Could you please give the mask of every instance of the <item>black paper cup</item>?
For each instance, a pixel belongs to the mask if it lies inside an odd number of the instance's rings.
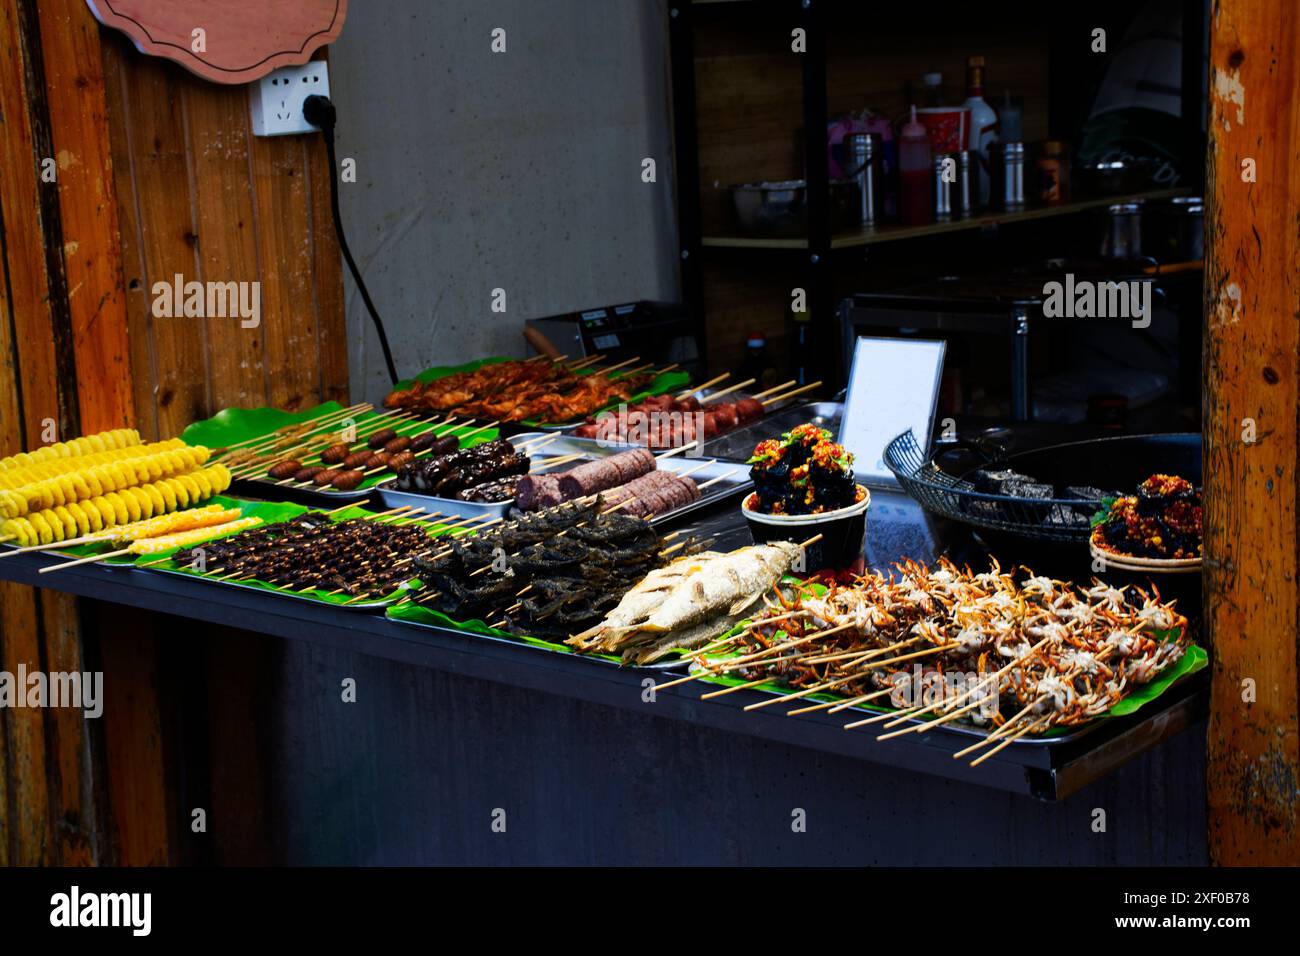
[[[748,523],[752,538],[756,544],[778,541],[801,543],[821,534],[821,539],[806,547],[804,566],[798,571],[809,574],[826,569],[840,570],[850,568],[859,563],[864,553],[866,518],[871,499],[869,491],[861,486],[864,492],[863,500],[844,508],[825,513],[805,515],[772,515],[752,510],[749,506],[756,496],[752,494],[742,502],[742,511]]]

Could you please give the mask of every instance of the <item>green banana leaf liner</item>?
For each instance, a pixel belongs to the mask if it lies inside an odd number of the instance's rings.
[[[395,390],[407,389],[417,382],[426,383],[460,372],[473,372],[486,365],[512,361],[507,357],[497,356],[455,366],[432,367],[423,371],[413,379],[404,380],[395,386]],[[689,373],[677,370],[659,374],[648,387],[629,398],[629,403],[639,402],[648,397],[681,390],[691,382]],[[524,419],[520,424],[533,428],[555,428],[578,423],[547,423]],[[616,401],[607,404],[596,413],[616,407],[621,403]],[[593,368],[580,370],[575,374],[582,375],[599,371]],[[619,378],[622,371],[615,371],[613,378]]]
[[[209,418],[191,423],[179,437],[190,446],[201,445],[214,449],[265,436],[277,429],[289,425],[296,424],[342,410],[346,406],[331,401],[296,412],[289,412],[269,407],[247,408],[232,407],[221,411]]]
[[[551,651],[572,654],[576,653],[571,646],[539,638],[520,635],[492,627],[482,620],[458,621],[438,611],[418,604],[412,600],[387,607],[385,614],[391,619],[446,629],[468,634],[492,636],[541,648]],[[596,658],[617,664],[622,663],[618,657],[605,654],[584,654],[579,656]]]
[[[1157,698],[1176,683],[1207,666],[1209,657],[1204,649],[1194,643],[1189,645],[1180,660],[1149,682],[1095,718],[1099,720],[1130,715]],[[797,688],[773,681],[755,685],[752,689],[780,696],[790,693]],[[734,686],[747,682],[740,678],[723,675],[709,675],[697,679],[705,682],[726,686]],[[862,703],[847,709],[877,713],[896,712],[896,708],[870,703]],[[799,699],[815,702],[843,701],[850,698],[837,694],[815,693]],[[1032,736],[1037,739],[1056,737],[1075,732],[1085,724],[1068,728],[1055,728]],[[753,620],[747,619],[716,639],[721,640],[740,632],[751,624]],[[1175,628],[1156,632],[1163,642],[1176,639],[1179,633]],[[740,655],[736,653],[709,655],[709,660],[726,660]],[[819,595],[825,592],[825,587],[814,584],[812,590]],[[786,632],[778,631],[777,636],[783,636]],[[689,651],[679,656],[689,656]],[[788,582],[796,579],[786,578]]]
[[[291,413],[266,407],[253,409],[229,408],[208,419],[193,423],[180,436],[187,444],[219,449],[251,438],[264,436],[283,426],[305,421],[345,408],[337,402],[329,402],[301,412]],[[440,428],[439,435],[461,435],[476,432],[463,446],[469,448],[496,439],[500,430],[494,427],[484,430],[473,424],[465,424],[445,431]],[[364,479],[350,494],[367,490],[393,477],[392,472],[381,472]],[[433,422],[411,421],[391,426],[399,435],[413,434],[429,427]],[[367,411],[357,413],[353,419],[359,429],[371,421],[389,418],[381,413]],[[245,478],[240,480],[274,484],[270,478]],[[323,489],[322,494],[329,494],[329,489]]]
[[[240,508],[242,517],[260,516],[267,524],[289,520],[309,511],[318,510],[291,503],[277,503],[230,499],[215,495],[211,502]],[[239,586],[281,593],[300,599],[308,599],[341,606],[349,605],[353,598],[346,594],[335,595],[323,590],[299,591],[254,580],[239,582]],[[140,557],[128,563],[138,567],[149,565],[146,569],[180,574],[207,579],[216,579],[213,575],[199,571],[187,564],[180,564],[166,559],[182,549],[173,550]],[[407,591],[421,586],[419,580],[412,578],[387,595],[374,597],[363,604],[351,607],[364,607],[394,599]],[[374,514],[361,507],[350,507],[331,516],[332,520],[340,521],[352,518],[365,518]],[[447,530],[445,526],[435,525],[428,529],[431,536],[438,536]]]

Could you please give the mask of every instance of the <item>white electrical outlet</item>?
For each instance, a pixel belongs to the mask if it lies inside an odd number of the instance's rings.
[[[255,83],[249,85],[249,90],[253,135],[258,136],[277,136],[316,132],[317,128],[307,123],[303,116],[303,103],[309,95],[329,96],[329,83],[326,61],[314,60],[303,65],[284,67],[275,70]]]

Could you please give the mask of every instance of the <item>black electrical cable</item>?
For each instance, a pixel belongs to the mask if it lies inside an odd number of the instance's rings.
[[[313,94],[304,100],[303,113],[307,122],[319,128],[324,134],[331,174],[330,179],[331,203],[336,235],[344,258],[355,280],[364,303],[373,321],[392,383],[396,385],[399,379],[384,326],[348,246],[345,235],[339,202],[338,169],[335,147],[334,133],[336,122],[336,110],[328,97]]]

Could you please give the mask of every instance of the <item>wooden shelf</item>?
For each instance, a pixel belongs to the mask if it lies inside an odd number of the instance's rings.
[[[889,224],[873,228],[863,227],[835,235],[831,242],[831,249],[861,247],[886,242],[902,241],[1066,215],[1119,203],[1141,200],[1157,200],[1191,194],[1188,188],[1174,188],[1076,201],[1060,205],[1033,207],[1018,211],[985,214],[980,216],[916,226]],[[746,249],[805,249],[809,247],[808,239],[800,237],[767,238],[746,236],[712,236],[701,239],[703,247]]]

